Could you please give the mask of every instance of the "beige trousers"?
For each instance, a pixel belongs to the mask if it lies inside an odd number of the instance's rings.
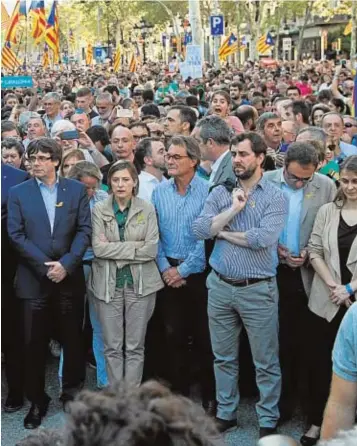
[[[130,386],[138,386],[141,384],[144,361],[144,350],[147,325],[154,311],[156,297],[156,293],[143,297],[138,297],[132,288],[116,288],[114,298],[111,302],[107,303],[98,299],[93,298],[96,310],[103,332],[104,352],[109,384],[113,384],[124,379]]]

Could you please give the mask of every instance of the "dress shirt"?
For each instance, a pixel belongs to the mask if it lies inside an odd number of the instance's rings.
[[[289,252],[294,255],[299,256],[300,252],[299,245],[300,247],[300,218],[304,195],[304,188],[296,189],[292,189],[285,181],[283,173],[283,169],[281,175],[282,190],[286,195],[289,201],[289,210],[288,217],[286,222],[282,233],[279,240],[281,244],[288,248]]]
[[[357,155],[357,147],[351,144],[346,143],[342,141],[340,141],[340,147],[341,151],[345,156],[346,157],[353,155]]]
[[[275,276],[278,263],[277,248],[278,240],[284,225],[288,210],[288,200],[283,192],[263,177],[250,193],[245,207],[232,219],[228,225],[230,231],[244,233],[248,247],[244,247],[234,244],[222,239],[216,239],[214,248],[209,262],[213,269],[226,277],[238,280],[257,278],[266,278]],[[200,239],[212,239],[211,232],[212,220],[216,216],[229,209],[232,205],[232,194],[223,186],[217,186],[210,194],[198,219],[194,222],[193,229],[194,234]]]
[[[212,168],[209,180],[209,184],[211,187],[214,183],[215,177],[220,165],[222,162],[224,158],[229,151],[230,150],[226,150],[225,152],[221,154],[221,156],[212,164]]]
[[[97,116],[96,116],[92,119],[91,124],[93,126],[97,125],[104,126],[104,124],[106,124],[108,120],[106,118],[105,120],[99,115]]]
[[[49,133],[51,130],[53,126],[56,121],[61,120],[63,119],[61,115],[59,113],[54,119],[50,119],[46,114],[43,116],[44,122],[45,120],[46,127]]]
[[[192,230],[193,223],[203,209],[204,204],[209,192],[209,187],[208,182],[195,175],[187,188],[185,195],[179,195],[173,177],[168,181],[158,185],[153,192],[152,198],[152,202],[156,210],[160,236],[157,261],[160,272],[163,272],[171,267],[166,257],[185,261],[177,267],[179,274],[185,278],[192,274],[203,272],[205,268],[205,259],[204,242],[197,239]]]
[[[53,232],[54,222],[55,218],[55,214],[57,201],[58,183],[58,176],[56,182],[52,187],[47,185],[37,178],[36,178],[46,209],[50,224],[51,230],[51,235]]]
[[[138,197],[146,201],[151,202],[151,200],[152,194],[155,188],[162,182],[168,181],[163,176],[161,181],[158,179],[153,175],[143,170],[139,175],[139,186]]]

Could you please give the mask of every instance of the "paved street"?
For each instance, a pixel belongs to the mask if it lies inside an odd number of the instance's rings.
[[[238,418],[240,427],[236,430],[228,433],[225,438],[227,445],[244,446],[255,446],[258,438],[258,432],[253,399],[243,399],[239,409]],[[44,420],[43,427],[48,428],[60,428],[63,424],[65,420],[65,415],[62,411],[62,407],[58,400],[59,388],[57,376],[58,360],[51,358],[48,369],[47,384],[47,391],[52,399],[48,414]],[[16,442],[26,437],[31,432],[23,428],[23,419],[29,408],[29,402],[21,411],[14,414],[8,414],[2,413],[1,446],[15,446]],[[296,416],[292,422],[287,423],[280,427],[280,433],[287,434],[298,440],[303,432],[304,424],[301,416]],[[95,371],[87,367],[87,387],[95,389]],[[7,393],[6,384],[3,379],[2,386],[2,404],[3,404]]]

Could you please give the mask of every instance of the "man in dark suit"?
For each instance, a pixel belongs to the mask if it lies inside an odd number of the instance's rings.
[[[230,150],[229,150],[231,135],[231,130],[225,121],[221,118],[215,115],[211,115],[199,120],[191,135],[196,139],[199,144],[201,153],[202,160],[212,161],[212,170],[209,181],[211,187],[227,182],[228,180],[235,184],[236,179],[233,171]]]
[[[5,370],[8,386],[8,394],[4,408],[5,412],[14,412],[20,409],[23,404],[23,356],[23,327],[19,305],[14,293],[14,280],[17,261],[16,254],[9,241],[7,230],[7,204],[9,189],[12,187],[25,181],[29,178],[28,174],[7,164],[3,164],[1,168],[1,205],[2,239],[1,249],[2,261],[1,265],[2,279],[1,319],[2,323],[1,331],[2,335],[2,352],[4,353],[5,365]]]
[[[26,394],[32,405],[24,421],[25,428],[32,429],[38,427],[47,412],[50,399],[45,392],[45,363],[50,330],[54,326],[63,349],[64,358],[61,400],[64,406],[80,388],[84,379],[85,368],[82,344],[82,329],[83,321],[85,284],[82,266],[82,257],[90,243],[91,223],[89,204],[85,187],[79,182],[57,177],[57,170],[61,162],[62,151],[57,142],[48,138],[41,138],[30,142],[27,152],[32,165],[34,178],[11,189],[9,193],[8,210],[8,231],[10,239],[19,255],[15,287],[17,296],[22,300],[25,324],[25,360],[26,364],[25,385]]]

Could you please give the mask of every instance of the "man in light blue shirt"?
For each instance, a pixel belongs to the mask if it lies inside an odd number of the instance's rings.
[[[313,271],[306,266],[307,260],[307,246],[318,209],[324,204],[333,200],[336,191],[333,181],[326,176],[315,173],[318,165],[318,155],[316,149],[306,141],[291,143],[285,155],[285,165],[281,170],[265,172],[265,178],[281,189],[289,200],[289,210],[287,219],[279,239],[278,252],[280,263],[278,267],[277,280],[279,292],[279,334],[280,360],[282,375],[282,393],[280,403],[281,418],[285,420],[291,418],[296,397],[297,383],[301,378],[297,364],[305,364],[307,359],[303,354],[307,349],[305,344],[303,328],[308,314],[307,299],[307,284],[311,282]]]
[[[174,390],[188,397],[190,388],[190,362],[188,354],[188,338],[192,337],[198,365],[203,405],[207,410],[213,409],[215,396],[213,370],[213,359],[210,346],[207,313],[207,295],[204,272],[206,267],[204,242],[197,239],[191,226],[202,210],[209,191],[209,184],[195,174],[200,158],[200,148],[193,137],[177,136],[172,138],[170,147],[165,157],[168,174],[172,177],[169,181],[159,184],[153,192],[152,198],[157,214],[160,237],[157,263],[166,286],[158,295],[155,311],[160,314],[165,330],[167,349],[165,357],[169,365],[168,378]]]

